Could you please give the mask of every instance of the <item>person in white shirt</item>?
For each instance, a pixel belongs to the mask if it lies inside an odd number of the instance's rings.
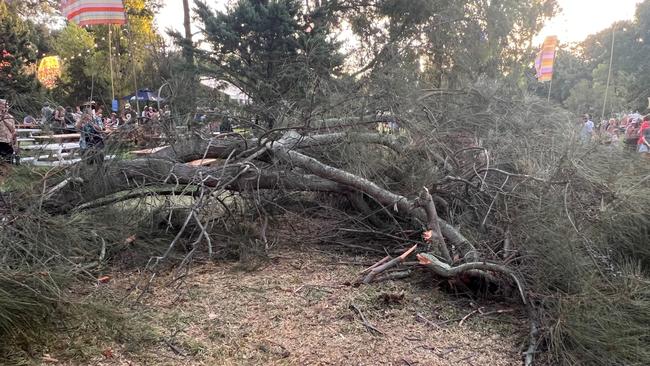
[[[585,115],[583,118],[583,122],[584,121],[580,135],[583,142],[587,142],[591,140],[593,134],[594,128],[594,122],[592,121],[591,120],[589,115]]]

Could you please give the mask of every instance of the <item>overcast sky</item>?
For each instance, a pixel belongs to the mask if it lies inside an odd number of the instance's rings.
[[[548,35],[557,35],[562,43],[580,41],[590,34],[595,33],[609,26],[615,21],[633,18],[636,4],[641,0],[559,0],[562,11],[557,17],[549,21],[536,39],[536,43],[540,43],[543,38]],[[163,7],[156,21],[161,31],[172,28],[182,31],[183,15],[182,0],[162,0]],[[208,0],[207,2],[214,7],[223,10],[229,0]],[[193,8],[193,0],[189,1]]]
[[[558,0],[562,10],[559,15],[547,22],[544,28],[537,37],[537,43],[541,43],[544,37],[550,35],[557,35],[560,42],[564,43],[581,41],[589,35],[595,33],[608,27],[616,21],[633,19],[636,7],[640,0]]]

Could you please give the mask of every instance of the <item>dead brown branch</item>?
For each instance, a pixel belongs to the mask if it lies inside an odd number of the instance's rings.
[[[448,263],[453,262],[440,228],[439,219],[433,199],[428,189],[424,186],[420,204],[424,209],[428,219],[427,228],[430,233],[428,236],[428,241],[430,241],[436,245],[440,254]]]
[[[366,276],[364,277],[363,282],[365,284],[370,283],[378,274],[399,264],[404,262],[407,257],[414,252],[417,247],[417,243],[407,250],[401,255],[397,257],[387,261],[384,260],[387,258],[381,259],[382,264],[375,265],[370,268]]]

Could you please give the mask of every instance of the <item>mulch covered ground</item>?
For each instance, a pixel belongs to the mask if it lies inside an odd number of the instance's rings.
[[[520,344],[526,333],[527,324],[516,305],[480,302],[481,308],[469,298],[452,296],[439,290],[430,277],[423,275],[402,281],[379,283],[357,287],[348,285],[365,266],[375,260],[351,256],[335,257],[313,248],[298,252],[276,249],[270,261],[254,271],[244,271],[235,263],[220,262],[195,265],[183,285],[176,289],[168,285],[169,278],[159,277],[152,285],[150,293],[143,298],[143,304],[129,310],[136,319],[145,319],[155,337],[143,346],[134,349],[130,344],[112,341],[96,346],[106,351],[91,358],[90,364],[117,365],[521,365]],[[139,277],[134,273],[114,273],[111,281],[90,291],[112,301],[122,298]],[[361,311],[370,327],[364,325],[355,307]],[[479,313],[494,312],[486,316]]]

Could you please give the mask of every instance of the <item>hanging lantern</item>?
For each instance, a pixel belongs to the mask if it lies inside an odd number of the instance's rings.
[[[39,64],[37,71],[37,78],[46,88],[51,89],[55,87],[57,81],[61,74],[61,67],[60,60],[58,56],[47,56],[42,59]]]

